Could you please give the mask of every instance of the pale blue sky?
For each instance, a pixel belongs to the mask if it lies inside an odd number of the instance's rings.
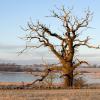
[[[23,27],[27,25],[27,21],[29,21],[30,17],[32,18],[33,22],[37,21],[38,19],[44,23],[50,24],[54,24],[51,19],[45,18],[46,15],[50,15],[50,10],[55,9],[55,4],[57,7],[61,7],[63,4],[65,7],[66,8],[70,8],[74,7],[73,12],[75,14],[81,16],[83,13],[84,15],[84,10],[89,7],[91,11],[95,12],[94,13],[94,16],[92,21],[90,24],[91,28],[92,27],[96,29],[90,29],[87,31],[85,31],[85,36],[88,35],[90,35],[93,39],[91,43],[96,44],[100,44],[100,27],[99,29],[100,23],[100,1],[98,0],[0,0],[0,59],[7,60],[26,60],[30,59],[28,60],[34,59],[37,55],[37,60],[38,58],[42,59],[41,58],[40,56],[44,56],[43,51],[48,59],[49,54],[48,56],[45,52],[47,50],[43,49],[40,52],[35,50],[36,52],[31,55],[31,52],[23,54],[24,55],[19,56],[18,57],[16,52],[17,52],[23,48],[20,47],[26,43],[18,38],[20,36],[24,36],[25,34],[25,32],[21,30],[20,26],[24,26]],[[100,61],[100,50],[96,50],[91,49],[81,48],[80,51],[80,53],[84,55],[88,54],[92,55],[92,54],[96,56],[97,57],[89,58],[88,57],[86,58],[92,61],[97,61],[95,60],[96,58],[99,63]],[[55,30],[55,28],[52,29]],[[95,53],[96,52],[96,55]],[[39,54],[36,54],[37,53]]]

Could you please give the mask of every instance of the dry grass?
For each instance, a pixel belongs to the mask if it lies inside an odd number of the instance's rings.
[[[69,90],[0,90],[0,100],[100,100],[100,89],[71,89]]]
[[[0,82],[0,86],[4,85],[5,86],[13,85],[18,86],[30,84],[30,82]]]

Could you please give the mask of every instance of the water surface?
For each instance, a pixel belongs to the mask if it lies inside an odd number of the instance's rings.
[[[6,72],[2,71],[4,72],[0,72],[0,82],[31,82],[36,79],[38,78],[36,77],[35,77],[31,74],[23,72]],[[87,82],[85,83],[91,84],[95,84],[96,83],[100,84],[100,73],[85,73],[82,75],[80,76]],[[53,81],[56,83],[58,83],[62,81],[63,80],[59,78],[59,74],[58,77],[56,77]]]
[[[22,72],[6,72],[2,71],[4,72],[0,72],[0,82],[30,82],[36,79],[34,76],[28,73]]]

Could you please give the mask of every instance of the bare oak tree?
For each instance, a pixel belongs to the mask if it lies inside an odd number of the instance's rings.
[[[34,23],[31,21],[27,23],[27,29],[24,30],[29,32],[29,34],[24,37],[25,39],[34,44],[35,44],[34,41],[38,42],[38,45],[26,45],[26,48],[24,49],[31,48],[39,48],[44,47],[49,48],[54,55],[58,58],[60,63],[61,63],[60,66],[55,65],[50,67],[49,66],[47,70],[44,71],[46,72],[45,75],[41,76],[43,78],[37,80],[32,83],[35,83],[37,81],[41,81],[45,79],[49,72],[53,71],[54,70],[58,71],[62,71],[63,75],[61,77],[65,78],[64,79],[64,87],[66,88],[73,85],[73,73],[75,69],[76,68],[82,64],[84,64],[82,63],[89,64],[85,61],[80,61],[79,59],[76,63],[74,60],[74,57],[76,52],[74,51],[78,50],[78,48],[82,46],[87,46],[85,47],[91,48],[100,49],[100,46],[95,47],[95,46],[90,45],[88,41],[91,39],[88,37],[84,38],[86,39],[80,40],[82,39],[78,36],[82,35],[80,34],[80,30],[85,29],[83,28],[88,28],[89,22],[91,21],[92,15],[91,11],[89,10],[88,9],[85,13],[85,17],[84,17],[80,19],[72,14],[71,10],[67,10],[63,7],[60,9],[57,8],[57,11],[59,11],[59,13],[54,11],[51,12],[53,13],[49,16],[46,17],[53,17],[55,18],[62,23],[62,26],[64,31],[61,33],[52,32],[50,28],[43,24],[38,21],[36,24],[32,24]],[[56,40],[56,43],[52,41],[54,40],[52,39]],[[22,53],[24,51],[23,49]]]

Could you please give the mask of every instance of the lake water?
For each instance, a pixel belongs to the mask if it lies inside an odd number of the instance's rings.
[[[95,83],[100,84],[100,73],[84,73],[82,77],[83,77],[83,79],[87,82],[85,83],[92,84],[97,84]]]
[[[27,73],[21,72],[0,72],[0,82],[23,82],[21,81],[26,82],[30,82],[36,79],[33,75]]]
[[[22,72],[0,72],[0,82],[31,82],[37,78],[32,75],[28,73]],[[85,73],[82,75],[83,79],[85,79],[87,83],[91,84],[92,83],[99,83],[100,85],[100,73]],[[58,78],[54,81],[58,83],[60,80],[59,78]]]

